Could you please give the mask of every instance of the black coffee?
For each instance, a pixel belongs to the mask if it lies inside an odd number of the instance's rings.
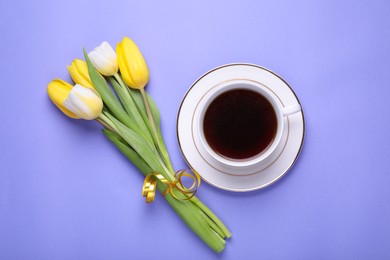
[[[223,93],[215,98],[211,103],[207,109],[204,118],[203,129],[206,140],[210,147],[217,153],[225,157],[236,159],[243,159],[252,157],[264,151],[271,143],[275,137],[277,129],[277,120],[275,112],[271,104],[265,97],[258,93],[247,89],[235,89]]]

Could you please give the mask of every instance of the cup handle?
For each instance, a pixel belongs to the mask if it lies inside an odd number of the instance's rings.
[[[285,116],[289,116],[296,113],[301,111],[301,106],[298,104],[296,105],[285,107],[283,109],[283,115]]]

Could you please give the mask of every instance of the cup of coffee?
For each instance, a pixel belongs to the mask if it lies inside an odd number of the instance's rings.
[[[242,79],[243,80],[233,80],[219,84],[211,88],[202,98],[198,104],[193,125],[195,143],[201,156],[211,165],[221,171],[231,174],[240,175],[253,173],[265,168],[275,160],[281,150],[282,142],[286,129],[285,121],[287,117],[300,111],[302,107],[298,105],[291,107],[284,107],[280,100],[272,90],[266,86],[254,81]]]

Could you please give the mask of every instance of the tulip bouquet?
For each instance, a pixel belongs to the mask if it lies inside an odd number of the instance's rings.
[[[58,108],[66,115],[72,118],[98,121],[103,127],[103,132],[112,143],[146,176],[144,186],[143,193],[148,203],[153,201],[156,188],[160,191],[165,199],[188,226],[210,247],[217,252],[221,252],[225,246],[225,239],[232,235],[219,218],[194,195],[194,190],[201,180],[195,172],[195,177],[184,171],[174,172],[162,135],[160,127],[160,115],[158,109],[150,96],[146,93],[145,88],[149,80],[149,70],[141,53],[135,43],[130,39],[126,37],[116,46],[116,53],[109,43],[104,42],[88,54],[84,51],[85,61],[76,59],[68,68],[71,77],[76,84],[74,86],[60,79],[56,79],[49,83],[47,89],[49,97]],[[181,182],[181,177],[191,177],[194,181],[194,185],[188,189]]]

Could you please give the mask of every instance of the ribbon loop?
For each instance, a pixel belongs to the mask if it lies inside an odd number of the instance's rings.
[[[175,181],[169,182],[164,176],[160,174],[155,172],[148,174],[145,178],[142,190],[142,196],[146,198],[146,203],[152,203],[155,198],[155,194],[157,187],[157,180],[161,181],[162,183],[167,184],[167,188],[161,193],[165,197],[169,192],[174,199],[183,200],[188,200],[192,198],[195,194],[200,185],[201,180],[200,176],[196,171],[192,170],[192,174],[184,170],[180,170],[175,173]],[[191,179],[193,184],[188,188],[184,185],[182,179],[183,177],[187,177]],[[185,196],[179,196],[173,191],[175,190]]]

